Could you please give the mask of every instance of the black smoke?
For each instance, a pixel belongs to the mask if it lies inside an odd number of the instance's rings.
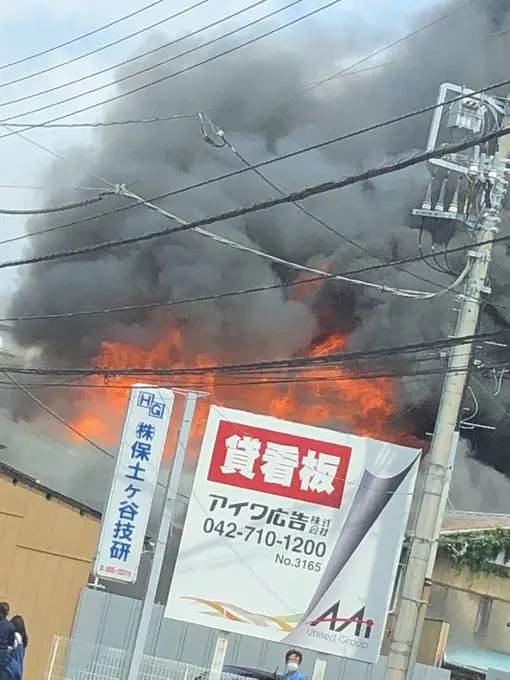
[[[393,38],[367,29],[307,23],[305,30],[279,34],[118,101],[104,115],[111,120],[151,117],[204,110],[252,164],[433,103],[441,83],[447,81],[478,88],[507,77],[510,48],[510,3],[500,0],[467,3],[454,0],[416,17],[409,31],[454,10],[458,10],[385,54],[320,87],[307,89],[308,84],[376,49]],[[286,357],[305,351],[316,338],[333,330],[349,330],[351,350],[435,340],[452,332],[456,302],[451,294],[428,301],[411,300],[356,286],[329,282],[310,302],[294,301],[282,290],[156,310],[16,323],[16,337],[21,346],[41,348],[41,365],[85,366],[97,354],[104,339],[151,345],[169,323],[178,323],[185,337],[181,358],[185,364],[196,352],[207,351],[221,361]],[[10,310],[16,316],[169,301],[292,280],[296,273],[207,240],[192,232],[26,268]],[[214,232],[303,264],[323,255],[331,271],[344,271],[417,254],[417,230],[409,211],[421,203],[430,174],[425,165],[305,201],[306,208],[372,254],[353,245],[315,223],[291,205],[212,226]],[[74,170],[51,167],[47,186],[89,183],[94,173],[125,184],[144,197],[178,189],[243,166],[227,148],[218,149],[204,143],[195,118],[154,124],[107,128],[98,133],[90,148],[68,152],[77,160]],[[431,119],[427,114],[263,169],[268,178],[286,192],[396,159],[424,148]],[[141,206],[130,210],[31,238],[30,254],[64,250],[167,227],[167,220]],[[189,221],[273,196],[274,191],[251,171],[240,176],[161,201],[163,207]],[[479,405],[476,421],[495,425],[498,432],[471,432],[477,457],[508,474],[510,427],[504,410],[510,407],[510,391],[504,379],[496,399],[493,379],[482,378],[484,391],[473,385]],[[402,417],[420,437],[432,427],[439,394],[440,376],[399,381],[398,398]],[[510,317],[510,291],[506,245],[496,245],[491,273],[492,295],[483,315],[481,330],[507,328]],[[391,267],[362,275],[365,279],[407,289],[432,290],[451,284],[452,276],[434,271],[421,261],[410,268],[420,279]],[[163,76],[199,60],[197,54],[117,85],[119,93]],[[31,219],[27,229],[31,233],[63,224],[62,216]],[[453,246],[468,242],[461,229],[436,238]],[[68,195],[55,189],[46,199],[49,205],[67,202]],[[458,272],[464,267],[465,255],[452,255],[447,265]],[[72,217],[87,217],[104,209],[95,206]],[[147,39],[147,49],[165,41],[162,35]],[[123,198],[109,200],[107,207],[123,205]],[[490,349],[482,348],[484,360],[491,361]],[[510,359],[502,350],[498,362]],[[158,61],[172,52],[161,50]],[[429,233],[423,241],[429,249]]]

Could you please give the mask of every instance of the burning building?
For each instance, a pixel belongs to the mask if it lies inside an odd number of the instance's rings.
[[[43,367],[161,368],[203,366],[369,349],[435,340],[450,334],[455,319],[453,295],[426,300],[408,299],[339,281],[295,283],[295,271],[205,239],[196,233],[185,232],[127,247],[114,248],[28,267],[10,306],[12,317],[66,313],[70,315],[15,323],[18,344],[39,349]],[[510,46],[510,13],[504,0],[468,3],[452,0],[416,18],[411,30],[430,24],[381,56],[313,88],[309,86],[335,71],[395,39],[367,25],[325,27],[307,22],[306,32],[281,32],[217,60],[215,55],[239,43],[226,40],[199,55],[212,57],[210,63],[197,67],[197,53],[125,80],[126,76],[176,55],[182,46],[164,47],[165,36],[151,36],[143,49],[162,48],[118,71],[117,94],[124,95],[103,114],[108,120],[167,118],[171,114],[205,111],[251,165],[432,103],[441,82],[452,81],[478,88],[507,77],[507,57]],[[307,200],[304,204],[322,225],[291,204],[212,226],[216,233],[291,261],[344,272],[418,254],[416,231],[409,214],[422,198],[428,179],[427,167],[419,167]],[[368,365],[311,373],[302,382],[289,373],[272,380],[260,375],[249,382],[210,373],[192,385],[209,392],[214,402],[393,440],[422,439],[433,426],[441,380],[439,356],[420,368],[413,358],[396,354],[377,365],[379,376]],[[97,133],[93,146],[69,153],[77,162],[73,168],[51,167],[49,206],[68,202],[58,185],[85,184],[93,174],[134,186],[144,198],[175,191],[179,192],[159,204],[188,221],[271,197],[275,190],[251,170],[214,183],[207,180],[244,167],[228,147],[205,145],[196,117],[155,123],[106,127]],[[426,114],[264,167],[263,175],[285,193],[388,161],[424,148],[430,119]],[[81,208],[73,221],[103,215],[68,227],[59,215],[33,218],[28,224],[33,254],[63,251],[107,240],[149,232],[169,226],[165,218],[140,206],[112,213],[126,202],[116,196],[103,208]],[[113,449],[118,433],[130,378],[108,379],[92,377],[76,385],[50,386],[37,392],[82,433]],[[468,433],[473,454],[502,473],[510,473],[508,456],[510,389],[502,379],[495,408],[491,382],[477,392],[479,416],[497,427],[496,431],[475,430]],[[436,291],[451,284],[453,277],[421,260],[404,268],[388,267],[366,272],[358,277],[401,288]],[[496,245],[491,276],[493,293],[484,310],[483,330],[508,328],[510,302],[506,243]],[[466,245],[468,236],[460,230],[446,234],[438,228],[425,234],[427,245]],[[37,405],[21,397],[12,407],[18,417],[36,417]],[[463,252],[451,256],[447,266],[458,273],[464,265]],[[510,354],[500,347],[496,363],[503,366]],[[97,314],[71,315],[81,310],[98,310]],[[184,74],[171,78],[172,71],[186,69]],[[127,306],[125,311],[100,311]],[[205,296],[205,301],[182,302]]]

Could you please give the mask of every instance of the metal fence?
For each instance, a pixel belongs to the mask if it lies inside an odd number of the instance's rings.
[[[107,656],[105,650],[111,650],[112,655],[132,647],[141,603],[137,600],[91,589],[85,589],[81,595],[71,637],[74,651],[68,656],[78,669],[80,649],[90,648],[99,650],[96,665],[100,664],[102,656]],[[212,659],[217,637],[216,629],[179,622],[165,617],[165,605],[155,604],[149,628],[145,659],[156,659],[158,663],[179,664],[179,667],[208,668]],[[287,647],[283,644],[232,633],[230,633],[225,664],[282,672]],[[311,650],[305,650],[301,668],[308,677],[312,677],[316,659],[327,658],[327,669],[326,676],[328,680],[383,680],[387,659],[383,656],[374,664],[328,655],[319,655]],[[413,680],[449,680],[451,674],[444,669],[425,665],[416,664]],[[118,678],[114,675],[100,675],[98,669],[96,677],[90,673],[74,676],[71,680],[88,680]],[[49,675],[47,680],[68,680],[69,675]],[[58,654],[61,660],[66,651],[63,646]],[[153,674],[153,678],[175,677]],[[195,680],[191,676],[186,680]]]
[[[77,639],[55,636],[46,673],[45,680],[123,680],[125,670],[126,650]],[[208,680],[210,672],[206,667],[145,654],[138,680]],[[333,663],[328,663],[326,674],[327,678],[342,680],[353,677],[357,680],[383,680],[387,660],[382,656],[378,663],[373,665],[343,659],[344,664],[339,667],[336,659],[332,658]],[[415,670],[414,680],[449,680],[450,672],[443,669],[418,664]],[[236,676],[223,673],[222,680],[247,680]]]
[[[127,651],[118,648],[98,645],[85,641],[55,636],[52,647],[45,680],[122,680]],[[203,667],[159,657],[144,655],[139,680],[206,680],[209,671]],[[245,680],[229,674],[223,674],[223,680]]]

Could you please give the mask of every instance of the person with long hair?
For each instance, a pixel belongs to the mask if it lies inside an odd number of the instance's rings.
[[[15,629],[12,623],[8,618],[9,612],[9,604],[5,602],[0,602],[0,678],[3,678],[5,670],[10,661],[10,651],[13,647],[15,643]]]
[[[10,619],[15,631],[15,640],[13,648],[10,653],[10,657],[9,661],[0,680],[22,680],[23,674],[25,653],[28,645],[28,637],[24,620],[19,614]]]

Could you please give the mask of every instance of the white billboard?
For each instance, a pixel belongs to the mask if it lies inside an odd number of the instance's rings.
[[[376,662],[385,631],[386,617],[411,501],[420,454],[418,450],[241,411],[212,407],[205,433],[165,615],[170,618],[369,662]]]
[[[143,385],[136,385],[132,388],[110,493],[103,517],[94,570],[96,576],[103,579],[132,583],[136,582],[151,507],[175,396],[171,390]]]

